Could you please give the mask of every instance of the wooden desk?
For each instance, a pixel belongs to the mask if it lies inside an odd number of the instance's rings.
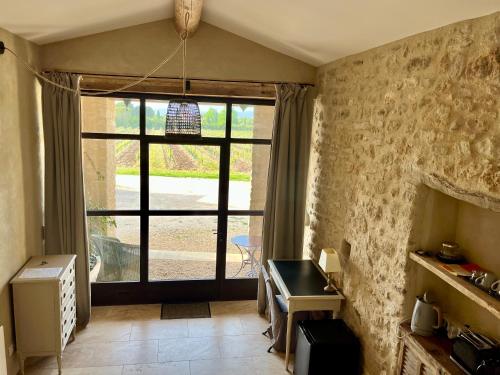
[[[288,369],[292,330],[293,314],[298,311],[319,311],[330,310],[334,312],[339,312],[341,305],[341,301],[345,298],[339,291],[331,292],[325,292],[326,280],[315,264],[310,260],[269,260],[270,275],[279,290],[287,303],[288,312],[285,365],[288,372]]]

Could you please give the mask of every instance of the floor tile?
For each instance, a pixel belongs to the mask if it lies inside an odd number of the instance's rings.
[[[239,316],[240,322],[241,320],[242,332],[244,334],[256,334],[264,332],[268,328],[270,324],[266,318],[259,315],[255,313],[251,314],[240,314]]]
[[[249,358],[225,358],[223,359],[190,361],[191,375],[256,375],[255,363]]]
[[[160,320],[160,305],[96,307],[92,308],[92,320],[86,329],[78,332],[76,341],[68,345],[63,356],[63,375],[129,375],[133,374],[160,375],[226,375],[279,375],[284,374],[284,355],[265,352],[270,344],[269,339],[260,334],[267,326],[267,321],[256,314],[256,301],[211,302],[213,319],[167,320]],[[28,358],[26,375],[57,375],[57,365],[55,357]]]
[[[239,335],[243,333],[240,319],[237,317],[213,317],[211,318],[189,319],[188,324],[189,336],[192,337],[220,336],[227,335]]]
[[[188,321],[185,319],[173,319],[171,320],[156,320],[140,321],[133,323],[130,340],[141,340],[162,339],[184,337],[188,337]]]
[[[79,344],[75,343],[67,347],[63,355],[63,368],[72,368],[89,367],[89,365],[96,367],[105,366],[113,366],[131,364],[152,363],[157,362],[158,352],[158,340],[150,340],[148,341],[114,342],[99,343]],[[55,358],[51,358],[50,362],[41,366],[53,368],[57,368]]]
[[[267,350],[270,345],[270,342],[268,338],[260,334],[253,335],[225,336],[219,337],[219,344],[222,358],[239,357],[245,357],[260,356],[266,354]]]
[[[99,342],[126,341],[130,340],[132,326],[131,322],[124,321],[120,322],[112,321],[91,321],[86,328],[77,331],[75,343],[79,344]]]
[[[150,304],[146,305],[133,305],[111,306],[100,306],[92,308],[92,321],[97,321],[101,320],[110,321],[136,321],[155,320],[160,319],[161,308],[161,304]]]
[[[158,362],[182,361],[189,360],[207,359],[220,358],[220,353],[217,338],[205,337],[202,338],[184,338],[161,340],[159,342]]]
[[[218,301],[210,302],[211,315],[215,317],[215,316],[219,316],[228,315],[236,316],[240,314],[253,313],[257,314],[257,302],[254,300],[250,300],[246,301]]]
[[[66,375],[122,375],[122,366],[109,366],[107,367],[97,367],[75,368],[63,368],[63,374]],[[29,369],[24,373],[27,375],[58,375],[58,369]]]
[[[264,355],[251,358],[252,363],[255,370],[255,375],[266,375],[270,374],[275,375],[289,375],[285,368],[285,353],[279,353],[273,352],[271,353],[267,353]],[[293,362],[291,359],[289,366],[289,370],[293,372]]]
[[[130,365],[124,366],[123,375],[190,375],[190,366],[188,361],[183,362],[178,362],[158,363],[152,364]]]

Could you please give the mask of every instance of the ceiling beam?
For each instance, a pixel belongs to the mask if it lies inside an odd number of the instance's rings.
[[[175,0],[174,8],[175,18],[175,26],[178,33],[182,36],[185,31],[186,27],[185,16],[188,11],[190,15],[187,27],[188,37],[194,34],[198,27],[200,22],[203,4],[203,0]]]
[[[226,81],[216,81],[197,79],[192,79],[190,82],[190,87],[186,94],[188,96],[210,96],[225,97],[275,99],[276,92],[274,83],[269,83]],[[182,80],[170,78],[149,78],[144,81],[130,88],[126,92],[158,93],[165,94],[182,95]],[[115,90],[138,79],[134,77],[123,77],[100,75],[87,75],[83,74],[80,84],[81,89],[91,91],[100,91]]]

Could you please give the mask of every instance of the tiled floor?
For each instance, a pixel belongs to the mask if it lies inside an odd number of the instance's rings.
[[[256,301],[239,301],[235,302],[217,302],[211,303],[212,318],[200,319],[160,320],[160,305],[152,305],[101,307],[93,308],[91,322],[86,329],[79,332],[75,342],[68,345],[63,355],[63,375],[130,375],[134,374],[157,375],[287,375],[284,367],[284,356],[279,354],[267,354],[269,340],[260,333],[267,327],[267,321],[256,314]],[[55,358],[35,358],[27,361],[27,375],[57,375]]]

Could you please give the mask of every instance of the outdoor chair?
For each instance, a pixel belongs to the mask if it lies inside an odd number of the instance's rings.
[[[93,234],[90,239],[91,247],[91,251],[101,259],[101,267],[96,280],[101,282],[114,281],[137,280],[138,276],[140,260],[140,246],[133,245],[120,242],[117,238]]]

